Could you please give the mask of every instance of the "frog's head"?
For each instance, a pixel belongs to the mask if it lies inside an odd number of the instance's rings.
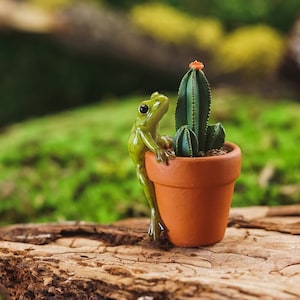
[[[154,92],[151,96],[149,100],[142,101],[138,108],[138,113],[137,122],[139,126],[142,126],[146,128],[149,128],[153,126],[156,126],[163,116],[167,111],[169,106],[169,101],[167,97],[157,92]]]

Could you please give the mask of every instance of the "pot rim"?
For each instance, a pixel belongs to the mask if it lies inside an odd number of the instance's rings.
[[[148,151],[145,156],[145,165],[147,173],[151,181],[164,185],[188,187],[191,186],[209,186],[213,184],[222,185],[233,181],[239,177],[241,169],[241,151],[239,147],[233,143],[227,142],[226,141],[225,146],[229,147],[233,150],[223,155],[204,157],[176,157],[169,161],[168,165],[157,162],[153,152]]]
[[[175,161],[175,160],[179,162],[181,161],[185,163],[200,163],[200,161],[205,162],[213,161],[218,160],[226,160],[239,154],[241,155],[241,151],[240,147],[236,144],[232,142],[225,142],[224,145],[228,149],[232,150],[222,155],[209,156],[195,157],[190,157],[174,156],[176,157],[170,161]],[[147,155],[153,155],[154,157],[154,154],[151,150],[146,151]]]

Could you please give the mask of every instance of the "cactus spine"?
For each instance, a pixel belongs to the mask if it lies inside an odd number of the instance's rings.
[[[176,133],[174,139],[174,149],[177,156],[201,156],[211,149],[220,149],[224,143],[225,137],[225,131],[223,127],[220,123],[208,126],[208,121],[210,112],[211,100],[211,90],[207,78],[202,70],[204,66],[201,62],[195,61],[189,65],[190,68],[183,77],[180,84],[178,94],[178,98],[175,117],[176,129]]]

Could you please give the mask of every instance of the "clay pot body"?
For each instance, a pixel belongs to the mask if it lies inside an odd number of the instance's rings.
[[[154,183],[158,207],[163,221],[167,228],[167,234],[170,241],[176,246],[189,247],[201,246],[213,244],[222,240],[224,236],[227,225],[235,181],[239,177],[241,166],[241,151],[239,147],[232,143],[225,143],[226,147],[232,150],[227,154],[219,156],[201,157],[192,158],[188,157],[177,157],[173,160],[169,161],[169,165],[165,165],[156,162],[155,155],[151,152],[147,152],[145,158],[146,167],[147,173],[150,179]]]

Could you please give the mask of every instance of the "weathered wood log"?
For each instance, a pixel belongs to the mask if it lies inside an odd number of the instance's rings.
[[[9,294],[11,299],[167,299],[300,299],[300,206],[291,206],[278,208],[259,207],[232,209],[228,226],[224,240],[212,246],[195,248],[175,248],[164,239],[157,243],[151,242],[147,236],[148,219],[131,219],[118,222],[112,225],[103,225],[71,222],[59,224],[38,224],[16,225],[0,228],[0,292]]]
[[[23,31],[27,32],[38,33],[47,33],[52,31],[56,29],[57,25],[56,24],[57,22],[52,14],[33,5],[24,2],[20,2],[7,0],[0,0],[0,23],[1,27],[5,27]]]

